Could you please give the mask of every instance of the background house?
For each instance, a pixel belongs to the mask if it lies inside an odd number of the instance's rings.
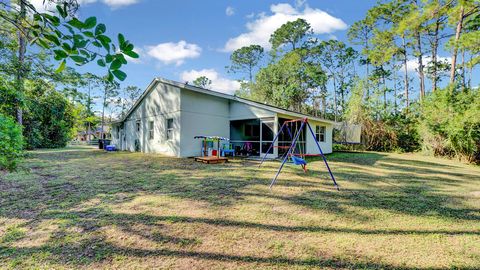
[[[332,153],[332,130],[335,122],[314,117],[218,92],[164,79],[156,78],[150,84],[139,99],[123,118],[112,124],[112,142],[121,150],[160,153],[173,156],[184,157],[197,156],[201,154],[201,141],[193,138],[198,135],[220,136],[230,138],[230,142],[234,148],[238,150],[248,148],[250,155],[260,155],[265,154],[280,126],[287,120],[307,117],[324,152]],[[300,145],[306,153],[315,154],[319,152],[313,138],[305,130],[300,140]],[[289,145],[291,140],[283,135],[275,145]],[[274,148],[268,154],[272,157],[276,157],[285,150],[281,148]]]

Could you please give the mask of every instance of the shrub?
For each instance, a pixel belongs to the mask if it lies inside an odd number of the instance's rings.
[[[20,126],[15,123],[13,119],[2,114],[0,114],[0,169],[14,170],[16,168],[18,160],[21,158],[23,147],[23,143],[22,130]]]
[[[446,89],[441,91],[437,91],[426,98],[422,105],[422,116],[421,116],[418,129],[422,139],[422,148],[426,151],[435,155],[440,155],[460,158],[472,162],[480,162],[480,91],[477,89],[472,89],[465,91],[454,91],[450,89]]]
[[[24,114],[24,122],[25,128],[24,132],[26,141],[26,145],[28,149],[41,148],[52,148],[65,147],[68,142],[72,137],[72,132],[75,122],[75,107],[60,93],[47,87],[38,87],[30,90],[27,94],[27,109]]]

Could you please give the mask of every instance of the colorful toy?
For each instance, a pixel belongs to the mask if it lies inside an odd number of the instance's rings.
[[[275,147],[279,148],[288,149],[282,157],[282,162],[277,172],[270,185],[270,189],[274,185],[284,165],[287,161],[290,158],[295,165],[301,165],[305,173],[307,170],[307,161],[302,157],[311,156],[320,156],[322,157],[328,171],[333,182],[338,191],[339,189],[338,185],[329,166],[325,156],[316,138],[315,134],[308,121],[308,117],[303,119],[300,119],[285,121],[280,128],[278,132],[275,136],[269,148],[265,153],[269,153],[271,149]],[[302,132],[304,127],[306,127],[313,138],[319,150],[319,154],[306,154],[302,149],[301,145],[297,146],[298,140]],[[280,134],[288,134],[292,141],[290,146],[275,146],[275,142],[279,139]],[[265,160],[268,154],[265,154],[259,166],[261,166]],[[297,127],[300,122],[300,128]],[[292,129],[294,132],[292,135]]]
[[[220,141],[229,141],[229,139],[227,138],[216,136],[194,136],[194,139],[202,139],[202,149],[201,154],[203,155],[199,157],[195,157],[194,160],[197,161],[209,164],[214,163],[223,163],[228,161],[229,160],[225,157],[221,157],[220,154]],[[217,145],[216,149],[212,151],[212,156],[209,156],[208,145],[209,142],[216,143]]]

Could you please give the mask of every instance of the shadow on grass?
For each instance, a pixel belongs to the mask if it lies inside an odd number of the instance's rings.
[[[220,253],[194,251],[179,249],[162,248],[156,249],[145,249],[122,247],[109,243],[104,236],[90,237],[74,243],[70,242],[63,243],[62,238],[69,237],[63,233],[55,236],[56,243],[47,243],[38,247],[22,247],[0,246],[0,258],[12,258],[18,260],[47,253],[51,261],[57,263],[81,265],[87,266],[92,263],[107,260],[113,256],[118,255],[141,258],[162,256],[169,257],[203,259],[220,262],[225,261],[283,266],[330,267],[357,269],[450,269],[430,267],[426,268],[408,267],[362,261],[367,259],[352,260],[343,258],[328,257],[324,258],[314,257],[306,259],[296,259],[284,257],[269,257],[232,255]],[[101,209],[94,209],[83,212],[52,212],[41,216],[42,219],[66,219],[85,230],[98,230],[103,226],[114,225],[132,234],[161,243],[183,244],[181,246],[186,247],[197,244],[197,239],[166,236],[159,234],[152,235],[132,228],[138,224],[153,226],[163,226],[158,222],[175,223],[200,223],[223,227],[250,228],[286,232],[315,232],[360,234],[369,235],[373,234],[388,235],[435,234],[454,235],[467,234],[480,235],[479,231],[412,230],[370,230],[343,228],[336,228],[313,226],[292,226],[272,225],[223,219],[196,218],[181,216],[157,216],[142,214],[117,214],[106,212]],[[456,269],[475,269],[460,267]]]
[[[343,233],[367,235],[426,235],[430,234],[453,235],[480,235],[480,231],[440,230],[398,230],[380,229],[374,230],[312,226],[285,226],[221,219],[196,218],[185,216],[157,216],[141,214],[114,214],[95,207],[90,211],[70,211],[74,207],[94,199],[114,204],[131,201],[140,194],[167,194],[177,198],[202,201],[214,206],[230,207],[248,196],[268,197],[315,210],[325,210],[333,214],[359,218],[358,214],[348,212],[344,206],[360,207],[366,209],[378,209],[416,216],[434,216],[459,220],[480,220],[480,216],[477,208],[463,206],[463,198],[453,194],[442,194],[434,191],[439,184],[455,184],[449,176],[469,179],[467,174],[452,172],[456,167],[428,162],[395,159],[379,153],[345,154],[328,156],[331,162],[342,162],[355,165],[381,167],[388,171],[386,177],[375,175],[366,171],[345,171],[340,168],[334,173],[339,181],[354,182],[362,187],[357,189],[347,188],[339,192],[323,188],[332,186],[323,166],[313,170],[311,175],[302,176],[300,180],[290,181],[282,175],[275,186],[304,188],[309,189],[295,196],[284,196],[273,193],[247,193],[244,189],[256,185],[268,186],[271,179],[257,176],[266,170],[250,167],[240,175],[229,175],[230,170],[243,170],[240,164],[215,165],[211,166],[195,163],[191,160],[136,154],[117,153],[111,154],[100,151],[70,150],[53,152],[31,153],[30,174],[19,174],[5,180],[0,179],[0,217],[30,219],[22,226],[33,226],[44,220],[56,219],[63,220],[67,226],[77,226],[86,232],[99,231],[103,226],[113,225],[129,233],[155,242],[189,246],[197,244],[197,239],[154,234],[136,229],[135,225],[159,226],[159,222],[199,223],[223,227],[234,227],[286,232],[310,232]],[[9,245],[0,246],[0,258],[24,258],[44,251],[60,262],[84,264],[106,259],[114,255],[129,255],[137,257],[158,256],[187,257],[222,261],[251,262],[292,266],[308,266],[377,269],[408,269],[396,266],[352,261],[336,258],[314,258],[305,260],[274,257],[240,256],[224,254],[165,249],[151,250],[120,248],[109,243],[100,236],[90,237],[79,243],[73,244],[61,239],[68,237],[65,232],[60,231],[54,236],[57,243],[49,243],[37,248],[16,248]],[[384,178],[393,179],[394,185],[378,185]],[[424,167],[441,168],[444,172],[439,176],[435,170]],[[410,175],[405,165],[413,172],[423,175],[422,177]],[[276,164],[268,167],[274,176]],[[322,181],[311,180],[311,176]]]
[[[101,239],[94,240],[90,238],[90,241],[79,243],[77,245],[69,247],[62,247],[69,250],[71,254],[84,254],[93,257],[91,261],[102,261],[115,255],[130,256],[141,258],[162,256],[168,257],[202,259],[220,262],[254,263],[259,264],[292,267],[298,266],[313,267],[325,267],[355,269],[378,269],[419,270],[423,269],[440,270],[452,269],[450,268],[441,268],[431,267],[425,268],[396,266],[387,264],[364,262],[332,257],[326,258],[313,257],[308,259],[295,259],[283,257],[271,257],[249,256],[231,255],[220,253],[164,249],[148,250],[144,249],[128,248],[122,248],[107,243]],[[66,259],[59,252],[60,248],[47,246],[30,248],[28,247],[15,249],[7,247],[0,247],[2,254],[10,254],[17,257],[25,257],[32,256],[40,252],[46,252],[56,256],[58,261],[62,262]],[[91,254],[82,247],[95,246],[96,254]],[[458,267],[454,269],[472,270],[477,269],[473,267]],[[90,260],[84,258],[81,263],[87,266]]]

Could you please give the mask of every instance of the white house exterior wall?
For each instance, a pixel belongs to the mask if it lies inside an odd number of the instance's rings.
[[[113,143],[121,146],[122,150],[135,151],[135,140],[139,138],[140,144],[140,151],[150,153],[162,153],[167,155],[180,156],[180,136],[181,132],[180,117],[180,88],[165,84],[157,83],[148,95],[134,110],[127,118],[124,122],[124,128],[125,140],[121,142],[117,140],[114,133]],[[173,140],[166,141],[166,122],[168,118],[173,118]],[[150,120],[154,122],[154,139],[149,139],[148,134],[149,124]],[[136,121],[140,121],[140,131],[137,131],[136,125]]]
[[[274,112],[259,108],[252,106],[251,106],[247,104],[232,100],[231,102],[230,100],[230,120],[236,120],[253,119],[262,118],[275,117],[276,113]]]
[[[230,134],[229,109],[229,100],[222,98],[199,93],[185,89],[181,89],[181,119],[180,121],[182,130],[180,140],[181,144],[180,157],[199,156],[201,153],[202,141],[198,139],[194,139],[194,136],[200,135],[213,136],[219,136],[229,138]]]
[[[326,127],[325,136],[325,141],[323,142],[319,142],[320,147],[321,147],[324,154],[332,153],[332,139],[333,126],[332,124],[322,123],[314,121],[309,121],[311,127],[315,135],[317,125]],[[306,142],[307,153],[310,154],[319,154],[319,151],[317,146],[315,142],[315,138],[311,135],[309,130],[308,132]]]

